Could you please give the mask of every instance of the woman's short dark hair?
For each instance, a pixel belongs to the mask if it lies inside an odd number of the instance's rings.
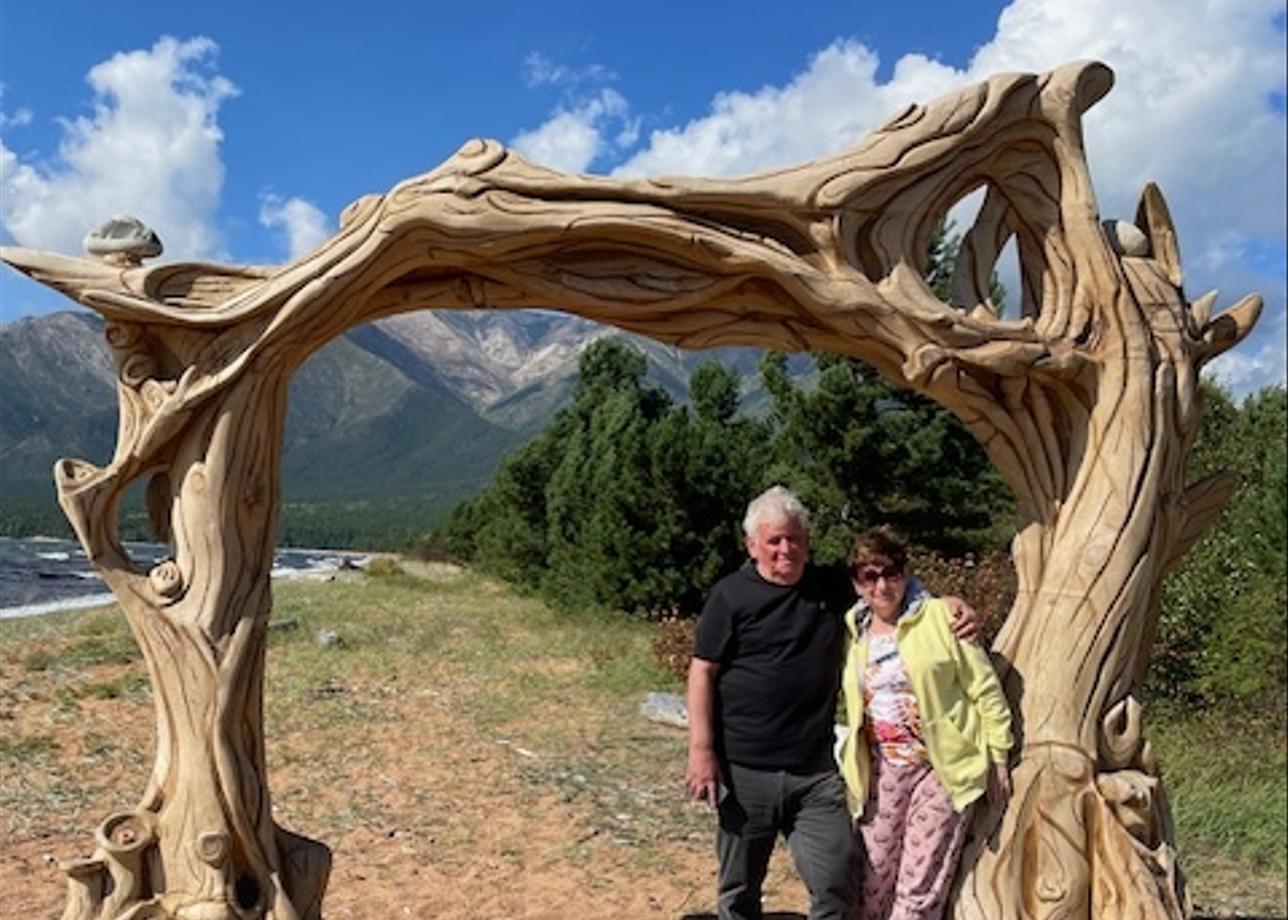
[[[880,559],[888,560],[902,569],[907,568],[907,546],[892,528],[883,525],[871,528],[857,537],[848,556],[848,565],[852,571]]]

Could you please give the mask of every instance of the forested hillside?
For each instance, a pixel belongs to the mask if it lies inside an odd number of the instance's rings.
[[[372,541],[385,545],[405,543],[486,481],[501,453],[523,440],[525,432],[507,429],[484,418],[426,366],[419,373],[399,366],[346,336],[329,344],[309,360],[292,381],[283,454],[284,500],[282,539],[295,545],[360,546]],[[115,445],[117,402],[114,373],[98,316],[69,312],[22,320],[0,329],[0,379],[5,383],[0,405],[0,535],[71,534],[56,503],[51,470],[58,457],[82,457],[101,464],[109,460]],[[123,512],[122,531],[128,538],[150,538],[139,495],[134,495]]]
[[[755,387],[758,350],[729,348],[696,355],[570,316],[534,311],[420,311],[362,327],[327,345],[304,364],[291,383],[282,465],[284,505],[279,540],[287,545],[375,549],[403,547],[442,519],[452,506],[485,485],[502,453],[541,430],[555,410],[569,400],[581,352],[596,339],[620,336],[645,354],[648,379],[678,401],[687,399],[689,374],[698,363],[715,354],[745,382],[744,406],[764,403]],[[114,372],[98,316],[71,311],[20,320],[0,328],[0,535],[70,535],[54,496],[51,469],[55,459],[71,456],[105,464],[114,449],[117,412]],[[126,504],[121,528],[130,538],[148,538],[148,527],[137,495]]]
[[[691,381],[692,406],[679,404],[644,379],[644,358],[618,343],[604,340],[585,352],[571,406],[557,413],[546,431],[507,458],[490,486],[455,512],[440,535],[448,548],[516,582],[536,587],[555,605],[594,604],[653,614],[695,611],[712,580],[736,566],[742,557],[739,524],[747,499],[776,481],[792,486],[815,511],[815,557],[826,562],[842,558],[854,531],[875,522],[892,522],[920,546],[944,554],[982,553],[1002,547],[1011,530],[1012,502],[978,445],[955,419],[926,400],[895,389],[857,361],[820,355],[814,383],[806,387],[787,373],[785,356],[767,352],[759,373],[771,400],[768,413],[750,416],[738,412],[739,377],[714,361],[698,368]]]
[[[1013,582],[997,575],[1010,566],[1006,547],[1017,526],[1012,501],[978,445],[955,418],[927,400],[896,390],[858,362],[818,355],[818,373],[807,386],[785,373],[783,355],[766,353],[759,372],[772,401],[768,413],[752,416],[738,412],[738,376],[714,362],[700,367],[691,380],[692,406],[681,405],[644,379],[644,358],[619,343],[605,340],[585,352],[571,405],[557,413],[547,430],[508,456],[487,488],[457,509],[434,539],[443,548],[540,595],[557,607],[605,607],[654,617],[695,615],[710,584],[744,560],[739,523],[748,499],[777,481],[798,491],[814,513],[814,556],[822,562],[840,559],[855,531],[877,522],[892,523],[914,543],[939,580],[997,615],[1008,608]],[[1224,467],[1240,473],[1242,485],[1220,522],[1166,581],[1149,693],[1184,706],[1219,704],[1264,714],[1283,711],[1288,597],[1285,479],[1285,390],[1278,386],[1238,403],[1215,385],[1205,385],[1208,412],[1190,462],[1192,480]]]

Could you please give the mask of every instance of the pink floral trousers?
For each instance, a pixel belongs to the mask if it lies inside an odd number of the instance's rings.
[[[938,920],[942,916],[968,830],[971,807],[959,814],[928,763],[904,765],[889,762],[878,754],[873,756],[869,798],[859,824],[862,847],[858,862],[860,902],[856,916],[866,920]]]

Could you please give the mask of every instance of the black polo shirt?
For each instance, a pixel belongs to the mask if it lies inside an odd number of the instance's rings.
[[[786,586],[766,581],[751,564],[720,580],[712,589],[697,625],[694,656],[720,664],[715,705],[717,753],[721,760],[759,769],[803,769],[817,763],[830,748],[845,642],[844,613],[856,598],[844,569],[808,566],[797,584]]]

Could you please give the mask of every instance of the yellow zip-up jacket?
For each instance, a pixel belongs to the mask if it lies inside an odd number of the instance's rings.
[[[917,700],[929,763],[959,812],[985,792],[989,768],[994,763],[1005,763],[1012,744],[1010,709],[997,676],[984,649],[957,639],[951,631],[951,615],[944,601],[928,598],[896,623],[896,644]],[[866,611],[860,602],[844,615],[850,638],[842,682],[850,731],[841,752],[841,767],[853,816],[861,815],[869,794],[870,752],[863,728],[864,713],[861,680],[867,665],[867,632],[857,616]]]

